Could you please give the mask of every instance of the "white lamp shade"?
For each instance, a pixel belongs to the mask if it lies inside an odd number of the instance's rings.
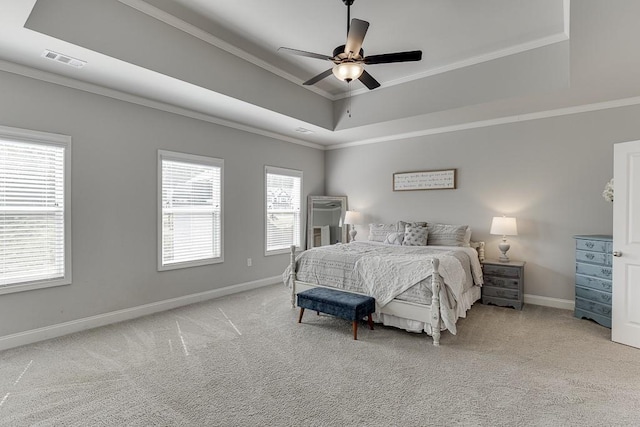
[[[512,217],[494,217],[491,225],[490,234],[495,235],[517,235],[517,227],[516,218]]]
[[[339,80],[348,81],[354,80],[360,77],[364,70],[362,64],[351,62],[343,62],[333,67],[332,72]]]
[[[360,212],[354,211],[346,211],[345,215],[344,224],[351,225],[359,224],[362,220],[362,216]]]

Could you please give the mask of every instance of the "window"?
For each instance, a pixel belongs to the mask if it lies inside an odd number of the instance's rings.
[[[265,224],[266,236],[266,255],[288,253],[291,245],[301,246],[301,209],[302,187],[302,172],[298,171],[267,166],[265,166],[265,186],[266,220]]]
[[[69,201],[70,137],[4,127],[0,127],[0,294],[67,284],[71,283]]]
[[[224,160],[159,150],[159,216],[158,220],[159,234],[159,255],[158,270],[166,270],[223,262],[223,174]]]

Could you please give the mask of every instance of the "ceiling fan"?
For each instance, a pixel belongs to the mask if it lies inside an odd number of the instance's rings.
[[[359,80],[370,90],[380,87],[380,83],[364,69],[364,65],[380,64],[401,62],[420,61],[422,57],[422,51],[420,50],[365,56],[362,48],[362,44],[369,25],[367,21],[356,19],[350,20],[350,8],[355,0],[342,0],[347,7],[347,44],[336,47],[333,52],[333,56],[329,56],[285,47],[281,47],[277,50],[290,54],[330,61],[334,63],[333,67],[304,82],[303,85],[312,85],[327,77],[333,73],[339,80],[350,82],[355,79]]]

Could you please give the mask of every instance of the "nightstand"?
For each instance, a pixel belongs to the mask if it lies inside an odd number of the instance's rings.
[[[519,261],[501,262],[497,260],[485,260],[483,263],[483,271],[484,283],[482,287],[482,304],[492,304],[500,306],[510,306],[516,309],[521,310],[524,304],[524,268],[525,262]]]

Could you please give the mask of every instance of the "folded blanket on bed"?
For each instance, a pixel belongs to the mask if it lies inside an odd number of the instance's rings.
[[[380,306],[384,306],[397,296],[409,288],[432,275],[433,269],[431,260],[437,257],[440,261],[439,272],[447,285],[451,288],[454,295],[462,293],[466,276],[459,260],[452,256],[453,252],[442,252],[437,255],[398,254],[374,255],[363,255],[355,264],[355,268],[362,280],[368,294],[374,297]]]
[[[410,254],[365,255],[356,262],[355,268],[362,280],[368,295],[373,296],[380,306],[384,306],[400,294],[421,281],[431,276],[433,272],[432,259],[436,257],[440,260],[439,272],[444,281],[441,286],[439,295],[440,299],[442,319],[447,329],[456,334],[456,296],[462,293],[466,275],[459,260],[453,256],[451,252],[444,252],[432,256]]]

